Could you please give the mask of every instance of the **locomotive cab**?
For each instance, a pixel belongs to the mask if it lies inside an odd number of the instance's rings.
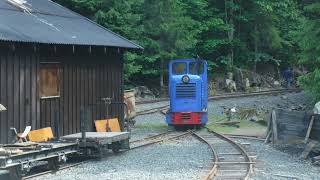
[[[168,125],[178,126],[189,125],[205,125],[207,122],[207,104],[208,100],[207,85],[207,63],[205,60],[187,59],[182,59],[180,60],[174,60],[169,63],[169,87],[170,105],[170,109],[166,115],[166,120]]]

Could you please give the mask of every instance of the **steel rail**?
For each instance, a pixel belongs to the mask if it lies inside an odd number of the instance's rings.
[[[150,114],[158,112],[162,110],[164,110],[170,107],[168,106],[170,105],[164,105],[166,106],[162,106],[153,108],[140,111],[136,113],[136,116],[147,115],[145,114]]]
[[[193,133],[193,135],[210,146],[211,150],[213,151],[214,157],[214,164],[207,176],[202,179],[205,180],[209,180],[214,178],[217,174],[218,170],[218,166],[222,164],[234,164],[232,163],[239,164],[245,164],[249,167],[246,169],[246,173],[244,177],[243,178],[244,180],[248,180],[251,174],[252,172],[253,174],[253,164],[254,164],[245,149],[240,145],[229,138],[223,135],[213,131],[207,128],[208,132],[218,138],[228,142],[237,149],[239,150],[240,154],[244,156],[245,158],[245,162],[219,162],[218,156],[214,146],[207,140],[200,135],[195,133]]]
[[[280,93],[299,92],[302,90],[298,88],[292,88],[290,89],[277,89],[267,90],[255,92],[247,93],[249,92],[239,93],[226,93],[213,96],[211,96],[207,99],[210,101],[211,100],[223,99],[228,98],[247,97],[252,96],[267,95]],[[148,104],[160,102],[168,101],[171,99],[167,98],[160,98],[162,99],[149,100],[141,101],[137,101],[136,104],[139,105],[144,104]]]
[[[28,176],[22,177],[22,180],[30,179],[33,178],[49,174],[54,173],[58,171],[67,169],[81,165],[92,160],[93,159],[90,159],[83,161],[76,163],[75,163],[68,165],[59,167],[59,169],[55,170],[50,170],[34,174]]]
[[[168,131],[166,132],[161,133],[154,135],[150,136],[140,139],[132,141],[130,141],[130,143],[134,143],[146,140],[158,138],[159,137],[167,134],[172,132],[174,131]]]
[[[203,179],[204,180],[209,180],[213,178],[216,174],[218,169],[218,156],[215,149],[211,143],[210,143],[205,139],[201,136],[195,133],[193,133],[194,136],[201,141],[207,144],[210,148],[213,154],[214,161],[213,166],[210,171]]]
[[[165,138],[156,139],[156,138],[149,140],[145,141],[145,139],[143,139],[140,141],[136,141],[135,143],[139,142],[146,142],[136,146],[130,147],[130,151],[131,150],[143,147],[149,146],[154,144],[161,143],[167,141],[168,141],[189,135],[190,135],[195,131],[186,131],[188,132],[178,133],[178,134],[171,137],[166,138],[164,137]],[[164,136],[166,136],[170,135],[170,132],[166,132],[168,133],[162,133],[158,135],[154,135],[158,137]],[[134,144],[134,143],[130,143],[130,144]]]
[[[257,136],[244,135],[230,134],[226,134],[224,133],[223,135],[230,138],[239,139],[243,139],[254,140],[261,141],[265,141],[265,138],[264,138]]]

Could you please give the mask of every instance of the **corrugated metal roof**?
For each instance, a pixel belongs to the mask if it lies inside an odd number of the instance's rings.
[[[26,0],[31,6],[32,10],[31,14],[26,13],[14,6],[6,2],[6,0],[0,0],[0,40],[6,41],[25,42],[53,44],[85,45],[91,45],[115,47],[142,49],[142,47],[113,32],[70,10],[48,0]]]

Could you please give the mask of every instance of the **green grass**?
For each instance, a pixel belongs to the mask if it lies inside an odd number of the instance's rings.
[[[239,128],[235,126],[225,125],[215,124],[218,122],[223,122],[228,120],[226,116],[224,115],[209,115],[209,117],[208,122],[206,127],[217,132],[222,133],[231,133],[237,130],[241,130],[240,129],[251,131],[249,130],[256,131],[263,131],[266,129],[266,125],[263,123],[252,122],[246,119],[241,119],[236,117],[232,118],[232,121],[239,121],[240,119],[240,123],[237,125],[241,126]]]

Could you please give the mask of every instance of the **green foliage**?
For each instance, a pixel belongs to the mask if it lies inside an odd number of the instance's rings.
[[[303,29],[304,33],[311,33],[308,39],[304,39],[299,42],[300,47],[303,46],[304,52],[301,59],[316,59],[317,54],[308,52],[316,48],[316,38],[311,37],[318,33],[316,18],[312,21],[303,20],[299,6],[300,1],[294,0],[209,0],[164,0],[158,1],[147,0],[55,0],[59,3],[93,20],[115,32],[137,43],[145,48],[144,53],[128,53],[124,55],[125,65],[125,80],[147,78],[153,79],[159,75],[161,71],[160,65],[162,61],[166,69],[169,60],[179,58],[186,58],[199,56],[209,61],[209,73],[230,69],[234,66],[245,67],[250,67],[257,62],[262,61],[285,65],[292,62],[296,62],[299,49],[296,36],[303,27],[298,26],[302,20],[304,25],[310,29]],[[319,7],[318,3],[305,7],[305,11],[309,12],[310,17],[319,16]]]
[[[301,30],[298,36],[298,41],[301,49],[300,58],[300,63],[308,67],[311,72],[304,76],[299,79],[303,87],[304,87],[315,95],[315,97],[318,101],[320,98],[320,42],[320,3],[318,2],[307,4],[304,8],[305,13],[306,17],[301,20]]]

